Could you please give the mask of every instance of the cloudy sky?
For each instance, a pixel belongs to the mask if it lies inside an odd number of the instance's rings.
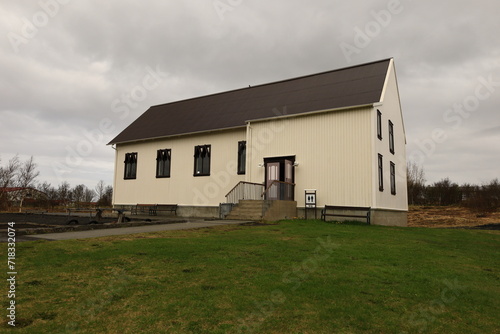
[[[423,166],[429,183],[448,177],[458,183],[484,183],[500,176],[500,24],[498,18],[500,3],[496,0],[464,1],[460,0],[424,1],[398,0],[347,1],[317,0],[274,0],[144,1],[116,0],[100,1],[42,0],[38,1],[1,1],[0,6],[0,164],[4,164],[17,153],[23,161],[33,154],[41,172],[39,179],[57,185],[65,179],[73,185],[83,183],[92,188],[101,179],[112,185],[114,150],[105,144],[152,105],[315,73],[391,57],[395,59],[406,129],[408,158]]]

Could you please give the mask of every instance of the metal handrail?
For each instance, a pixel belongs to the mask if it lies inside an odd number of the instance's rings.
[[[265,188],[264,184],[254,183],[244,181],[240,181],[226,196],[226,202],[235,204],[244,199],[255,200],[260,200],[261,196],[258,195],[260,190],[256,189],[261,187]]]
[[[297,184],[286,182],[275,180],[265,189],[266,190],[262,193],[261,197],[265,197],[264,196],[270,189],[273,185],[277,183],[278,184],[282,184],[289,185],[294,187]]]
[[[243,181],[240,181],[236,186],[231,189],[232,190],[227,193],[225,197],[229,196],[231,192],[232,192],[238,187],[242,184],[247,184],[251,185],[264,186],[263,184],[259,183],[255,183]]]

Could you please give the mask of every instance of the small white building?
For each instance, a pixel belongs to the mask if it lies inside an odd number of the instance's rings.
[[[304,216],[305,201],[304,190],[316,189],[318,210],[327,205],[371,208],[371,223],[376,224],[405,226],[407,219],[406,158],[406,140],[395,68],[393,58],[372,63],[201,97],[151,107],[109,143],[116,147],[116,155],[113,205],[120,206],[143,204],[178,204],[178,216],[219,217],[219,203],[232,202],[236,204],[241,200],[288,202],[271,210],[279,216],[280,206],[289,218]],[[271,205],[259,205],[260,219]]]

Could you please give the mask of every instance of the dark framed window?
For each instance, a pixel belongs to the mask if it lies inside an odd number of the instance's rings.
[[[393,124],[389,119],[389,145],[390,151],[393,155],[395,153],[394,142],[394,128]]]
[[[396,171],[395,164],[392,162],[390,162],[390,173],[391,189],[391,193],[392,195],[396,195]]]
[[[199,146],[195,146],[194,161],[194,176],[209,176],[210,174],[211,147],[211,145],[203,145]]]
[[[156,162],[157,160],[156,169],[156,177],[159,178],[168,178],[170,177],[171,165],[171,149],[162,149],[157,151],[157,155]]]
[[[383,176],[383,157],[380,153],[378,156],[378,173],[379,189],[380,191],[384,191]]]
[[[241,141],[239,142],[238,143],[238,174],[240,175],[244,175],[246,172],[246,141]]]
[[[128,180],[129,179],[136,179],[137,165],[137,160],[138,154],[136,153],[127,153],[125,154],[125,158],[124,165],[125,163],[124,174],[124,179]]]
[[[382,114],[379,109],[378,111],[377,109],[377,136],[381,141],[382,139]]]

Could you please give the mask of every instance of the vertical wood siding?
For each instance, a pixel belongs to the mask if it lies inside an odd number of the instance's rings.
[[[115,189],[114,204],[124,204],[129,205],[141,203],[146,204],[170,204],[206,206],[216,206],[220,203],[225,201],[225,195],[240,181],[245,180],[245,175],[237,175],[238,142],[246,139],[246,129],[222,131],[200,135],[195,135],[123,145],[118,145],[116,156]],[[211,145],[211,176],[194,177],[194,146],[206,144]],[[156,164],[157,150],[171,148],[171,178],[156,178]],[[133,180],[123,180],[125,154],[130,152],[138,152],[137,178]]]
[[[265,169],[257,166],[263,163],[265,158],[288,156],[295,156],[299,166],[295,168],[295,196],[299,207],[304,206],[304,189],[318,189],[318,206],[328,205],[342,205],[365,206],[371,205],[372,195],[371,148],[371,108],[327,112],[278,120],[250,123],[251,131],[248,137],[251,148],[252,156],[248,158],[251,182],[264,182]]]

